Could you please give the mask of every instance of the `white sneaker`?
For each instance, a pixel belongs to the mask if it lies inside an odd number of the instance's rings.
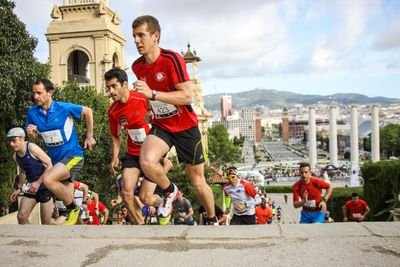
[[[172,212],[173,207],[172,204],[176,199],[177,197],[178,189],[176,185],[174,184],[172,184],[174,188],[174,190],[167,196],[162,196],[162,201],[157,211],[158,216],[164,217],[168,217]]]

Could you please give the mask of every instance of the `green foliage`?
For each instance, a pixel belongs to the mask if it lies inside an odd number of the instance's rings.
[[[90,189],[98,193],[101,200],[104,204],[108,204],[111,199],[115,197],[115,192],[113,189],[114,180],[112,177],[109,165],[111,161],[111,140],[108,123],[108,108],[110,105],[108,98],[97,93],[93,87],[86,87],[80,88],[75,81],[64,84],[63,90],[57,90],[54,97],[59,101],[64,101],[83,105],[91,108],[93,112],[94,126],[94,137],[97,143],[92,151],[84,150],[85,161],[84,166],[80,172],[78,178],[81,181],[89,185]],[[75,121],[80,143],[82,147],[85,139],[86,129],[85,120]]]
[[[380,144],[381,152],[383,156],[388,158],[391,156],[400,156],[400,125],[396,124],[389,124],[384,127],[380,129]],[[371,151],[371,135],[367,136],[369,137],[364,138],[364,149],[368,151]]]
[[[370,162],[363,165],[362,170],[364,181],[364,190],[365,198],[371,209],[371,213],[374,214],[374,220],[381,221],[390,220],[392,217],[389,210],[400,207],[399,205],[400,183],[400,160],[394,160],[392,161],[382,161],[374,163]]]
[[[262,192],[271,193],[292,193],[292,185],[284,185],[280,186],[264,186],[260,187],[260,188]]]
[[[390,124],[379,130],[381,131],[380,132],[380,146],[384,153],[383,154],[387,156],[388,159],[391,156],[400,155],[400,125],[396,124]]]
[[[226,128],[222,125],[216,125],[208,130],[209,157],[212,166],[218,168],[222,166],[225,166],[230,163],[235,163],[240,161],[241,151],[239,147],[234,145],[230,139],[229,141],[229,136]]]
[[[11,128],[17,126],[24,126],[25,115],[27,110],[31,104],[31,84],[38,78],[48,77],[49,67],[38,62],[33,53],[38,41],[28,33],[25,26],[13,12],[15,5],[12,1],[0,0],[0,71],[1,75],[0,80],[0,97],[1,101],[0,110],[1,117],[0,122],[0,140],[2,140],[0,147],[0,181],[1,185],[0,192],[0,205],[9,206],[9,196],[13,190],[14,178],[16,174],[16,166],[12,159],[12,153],[6,142],[4,142],[7,131]]]

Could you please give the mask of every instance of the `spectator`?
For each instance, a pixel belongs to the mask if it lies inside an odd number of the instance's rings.
[[[344,204],[342,208],[343,216],[343,221],[346,222],[350,220],[350,221],[359,222],[363,221],[367,215],[370,211],[370,209],[368,205],[364,200],[360,199],[358,193],[352,193],[352,199],[348,201]],[[349,210],[349,216],[347,216],[347,210]]]
[[[174,224],[177,225],[194,225],[194,221],[192,216],[194,212],[191,204],[189,200],[183,197],[183,194],[181,190],[178,190],[177,198],[175,202],[173,202],[173,209],[175,213]]]

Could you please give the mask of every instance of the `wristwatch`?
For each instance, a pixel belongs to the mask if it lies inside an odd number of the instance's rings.
[[[157,94],[157,91],[156,90],[152,90],[152,95],[151,100],[153,100],[154,101]]]

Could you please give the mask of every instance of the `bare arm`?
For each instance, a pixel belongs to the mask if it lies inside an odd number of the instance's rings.
[[[35,144],[31,143],[28,143],[30,152],[31,152],[32,156],[39,159],[45,167],[45,169],[43,173],[39,179],[33,183],[32,184],[29,190],[31,192],[36,192],[38,189],[43,180],[43,175],[53,167],[52,163],[50,158],[40,147]]]
[[[88,107],[84,106],[83,107],[81,116],[84,117],[86,124],[86,137],[84,143],[84,149],[86,149],[86,148],[90,150],[95,146],[96,142],[93,136],[93,116],[92,109]]]
[[[186,81],[175,85],[175,91],[165,92],[157,91],[157,95],[154,100],[156,100],[175,105],[187,105],[191,103],[192,99],[192,81]],[[149,88],[146,82],[139,80],[135,84],[135,90],[140,93],[143,94],[146,98],[151,99],[152,97],[152,90],[158,88]]]
[[[347,213],[347,209],[345,205],[343,205],[342,208],[343,217],[343,221],[348,221]]]
[[[18,179],[17,188],[10,196],[10,201],[14,202],[15,201],[17,200],[19,194],[21,193],[23,184],[24,184],[26,177],[25,172],[20,167],[20,172],[18,176]],[[14,154],[14,158],[15,160],[15,156]]]
[[[111,135],[112,139],[112,154],[111,169],[114,175],[118,174],[117,173],[117,171],[118,170],[114,169],[119,167],[119,155],[121,143],[121,140],[119,136],[117,137]]]
[[[185,220],[191,217],[191,215],[192,217],[194,213],[193,208],[190,208],[188,213],[184,218]]]
[[[104,211],[104,217],[102,225],[103,223],[103,225],[107,223],[108,218],[109,214],[109,211],[106,207]]]
[[[80,182],[80,185],[78,189],[83,191],[83,198],[85,202],[87,199],[89,189],[87,184],[86,184],[82,182]]]

